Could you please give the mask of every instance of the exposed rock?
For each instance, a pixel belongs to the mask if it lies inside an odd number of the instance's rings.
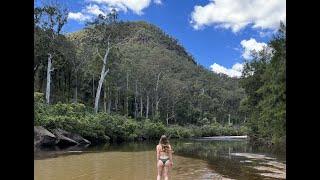
[[[56,136],[43,127],[41,126],[34,126],[34,147],[35,149],[40,147],[47,146],[53,146],[57,144],[59,140],[58,140]]]
[[[88,140],[79,135],[79,134],[68,132],[64,130],[60,129],[55,129],[58,131],[66,137],[71,139],[82,145],[86,144],[90,144],[92,143]]]
[[[56,144],[59,146],[71,146],[77,145],[81,144],[76,141],[66,136],[66,134],[69,134],[69,132],[63,130],[58,128],[59,129],[55,129],[52,131],[55,136],[59,139],[59,142]]]
[[[69,133],[71,134],[67,134],[66,136],[76,141],[80,144],[83,145],[87,144],[91,144],[92,143],[88,140],[79,135],[74,133]]]

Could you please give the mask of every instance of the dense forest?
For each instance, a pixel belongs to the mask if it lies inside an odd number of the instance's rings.
[[[60,32],[66,23],[68,11],[58,6],[35,7],[34,44],[34,80],[35,102],[35,125],[42,125],[49,129],[58,127],[79,133],[89,139],[133,140],[139,138],[158,138],[162,133],[166,133],[173,137],[209,136],[214,135],[237,135],[249,133],[253,137],[271,142],[275,142],[285,136],[285,26],[269,44],[272,49],[272,54],[265,52],[256,53],[253,60],[246,63],[242,78],[238,79],[215,73],[198,64],[195,60],[174,37],[170,36],[157,27],[146,22],[124,22],[118,19],[117,11],[113,11],[106,16],[100,15],[93,21],[86,24],[85,28],[77,32],[66,34]]]
[[[264,142],[268,144],[275,143],[285,143],[286,139],[286,31],[285,26],[282,22],[278,32],[269,43],[268,47],[259,52],[253,52],[253,60],[246,62],[242,76],[241,82],[241,86],[245,89],[246,97],[242,100],[240,108],[244,113],[248,115],[248,120],[247,125],[251,130],[250,134],[251,138],[258,142]]]

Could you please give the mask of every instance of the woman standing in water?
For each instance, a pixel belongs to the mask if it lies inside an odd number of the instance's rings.
[[[159,180],[161,179],[161,175],[163,175],[164,179],[167,180],[168,180],[168,175],[169,167],[171,167],[172,169],[173,164],[172,155],[173,151],[171,146],[166,136],[164,135],[162,135],[160,139],[159,143],[156,147],[157,155],[157,167],[158,171],[157,180]]]

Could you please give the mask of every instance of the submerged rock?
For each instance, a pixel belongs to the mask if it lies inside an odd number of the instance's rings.
[[[53,146],[57,144],[59,140],[58,139],[56,136],[43,127],[41,126],[34,126],[34,148],[36,149],[40,147],[47,146]]]

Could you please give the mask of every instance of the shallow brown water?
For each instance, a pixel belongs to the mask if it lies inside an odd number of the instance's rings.
[[[71,180],[75,179],[80,180],[149,180],[156,179],[157,171],[156,166],[155,143],[130,143],[119,145],[111,145],[91,147],[74,151],[67,150],[61,151],[44,151],[35,153],[34,168],[35,180]],[[285,175],[285,156],[271,156],[274,154],[262,153],[260,149],[258,153],[250,147],[245,141],[181,141],[180,140],[170,142],[175,150],[174,159],[174,166],[170,171],[170,180],[190,180],[235,179],[279,179],[284,179]],[[276,173],[269,172],[274,169]]]
[[[115,151],[114,152],[86,153],[78,155],[61,156],[56,158],[52,158],[39,160],[35,160],[35,180],[70,180],[74,179],[81,180],[141,180],[155,179],[157,174],[155,155],[155,151],[127,152],[123,152]],[[189,179],[211,179],[218,176],[208,166],[207,161],[179,156],[174,156],[174,166],[171,170],[170,174],[172,179],[182,180]]]

